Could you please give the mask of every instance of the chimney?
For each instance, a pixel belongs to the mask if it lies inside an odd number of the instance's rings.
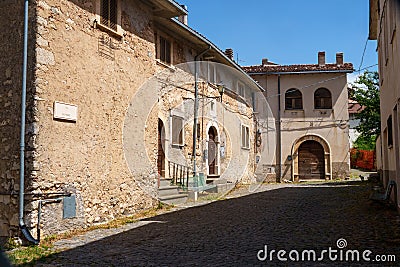
[[[269,64],[268,61],[268,59],[267,58],[263,58],[262,61],[262,65],[264,66]]]
[[[232,48],[227,48],[224,53],[225,53],[225,54],[229,59],[234,60],[234,53]]]
[[[178,17],[178,20],[185,25],[188,25],[188,16],[186,15],[182,15]],[[187,6],[185,5],[181,5],[182,8],[187,11]]]
[[[325,65],[325,51],[322,51],[318,52],[318,65],[323,66]]]
[[[337,54],[336,52],[336,64],[339,65],[343,65],[344,63],[343,57],[343,53],[342,52],[338,52]]]

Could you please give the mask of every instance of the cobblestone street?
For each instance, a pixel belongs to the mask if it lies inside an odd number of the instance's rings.
[[[218,201],[157,216],[126,227],[115,234],[78,247],[79,243],[37,264],[37,266],[267,266],[294,266],[294,261],[280,262],[275,253],[272,260],[259,261],[256,254],[267,245],[268,251],[284,249],[287,257],[290,250],[314,250],[318,253],[330,247],[337,249],[337,239],[344,238],[348,244],[343,250],[359,250],[360,254],[367,249],[372,251],[371,260],[378,254],[396,255],[396,260],[400,262],[400,232],[398,227],[399,219],[394,210],[369,201],[370,185],[358,182],[332,183],[313,185],[262,185],[255,194],[246,195],[248,190],[243,188],[232,193],[226,200]],[[351,266],[356,262],[330,261],[326,253],[324,262],[296,262],[302,266]],[[358,264],[361,266],[369,264],[361,260]],[[385,265],[380,263],[375,266]]]

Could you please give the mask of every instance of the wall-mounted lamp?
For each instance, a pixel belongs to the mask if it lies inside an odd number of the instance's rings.
[[[222,102],[222,97],[224,93],[225,89],[225,87],[223,83],[221,83],[217,85],[219,94],[220,94],[220,102]]]

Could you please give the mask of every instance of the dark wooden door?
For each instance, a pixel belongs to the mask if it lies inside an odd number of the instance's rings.
[[[210,127],[208,134],[209,139],[208,144],[208,161],[209,175],[213,175],[217,174],[216,165],[217,153],[217,149],[215,141],[216,137],[216,132],[213,127]]]
[[[164,130],[163,123],[159,118],[158,125],[158,153],[157,164],[158,172],[161,177],[165,177],[165,162],[164,143]]]
[[[325,169],[324,150],[321,144],[315,141],[309,140],[311,141],[306,141],[300,145],[298,153],[298,159],[299,179],[325,179]]]

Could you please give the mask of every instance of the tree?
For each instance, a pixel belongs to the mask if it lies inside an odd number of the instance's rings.
[[[380,133],[381,124],[380,119],[380,104],[379,79],[378,72],[371,72],[367,71],[360,75],[353,85],[353,87],[349,94],[351,98],[357,101],[364,109],[360,113],[356,114],[356,118],[360,119],[360,123],[355,129],[361,134],[356,141],[355,146],[374,148],[375,144],[376,138]]]

